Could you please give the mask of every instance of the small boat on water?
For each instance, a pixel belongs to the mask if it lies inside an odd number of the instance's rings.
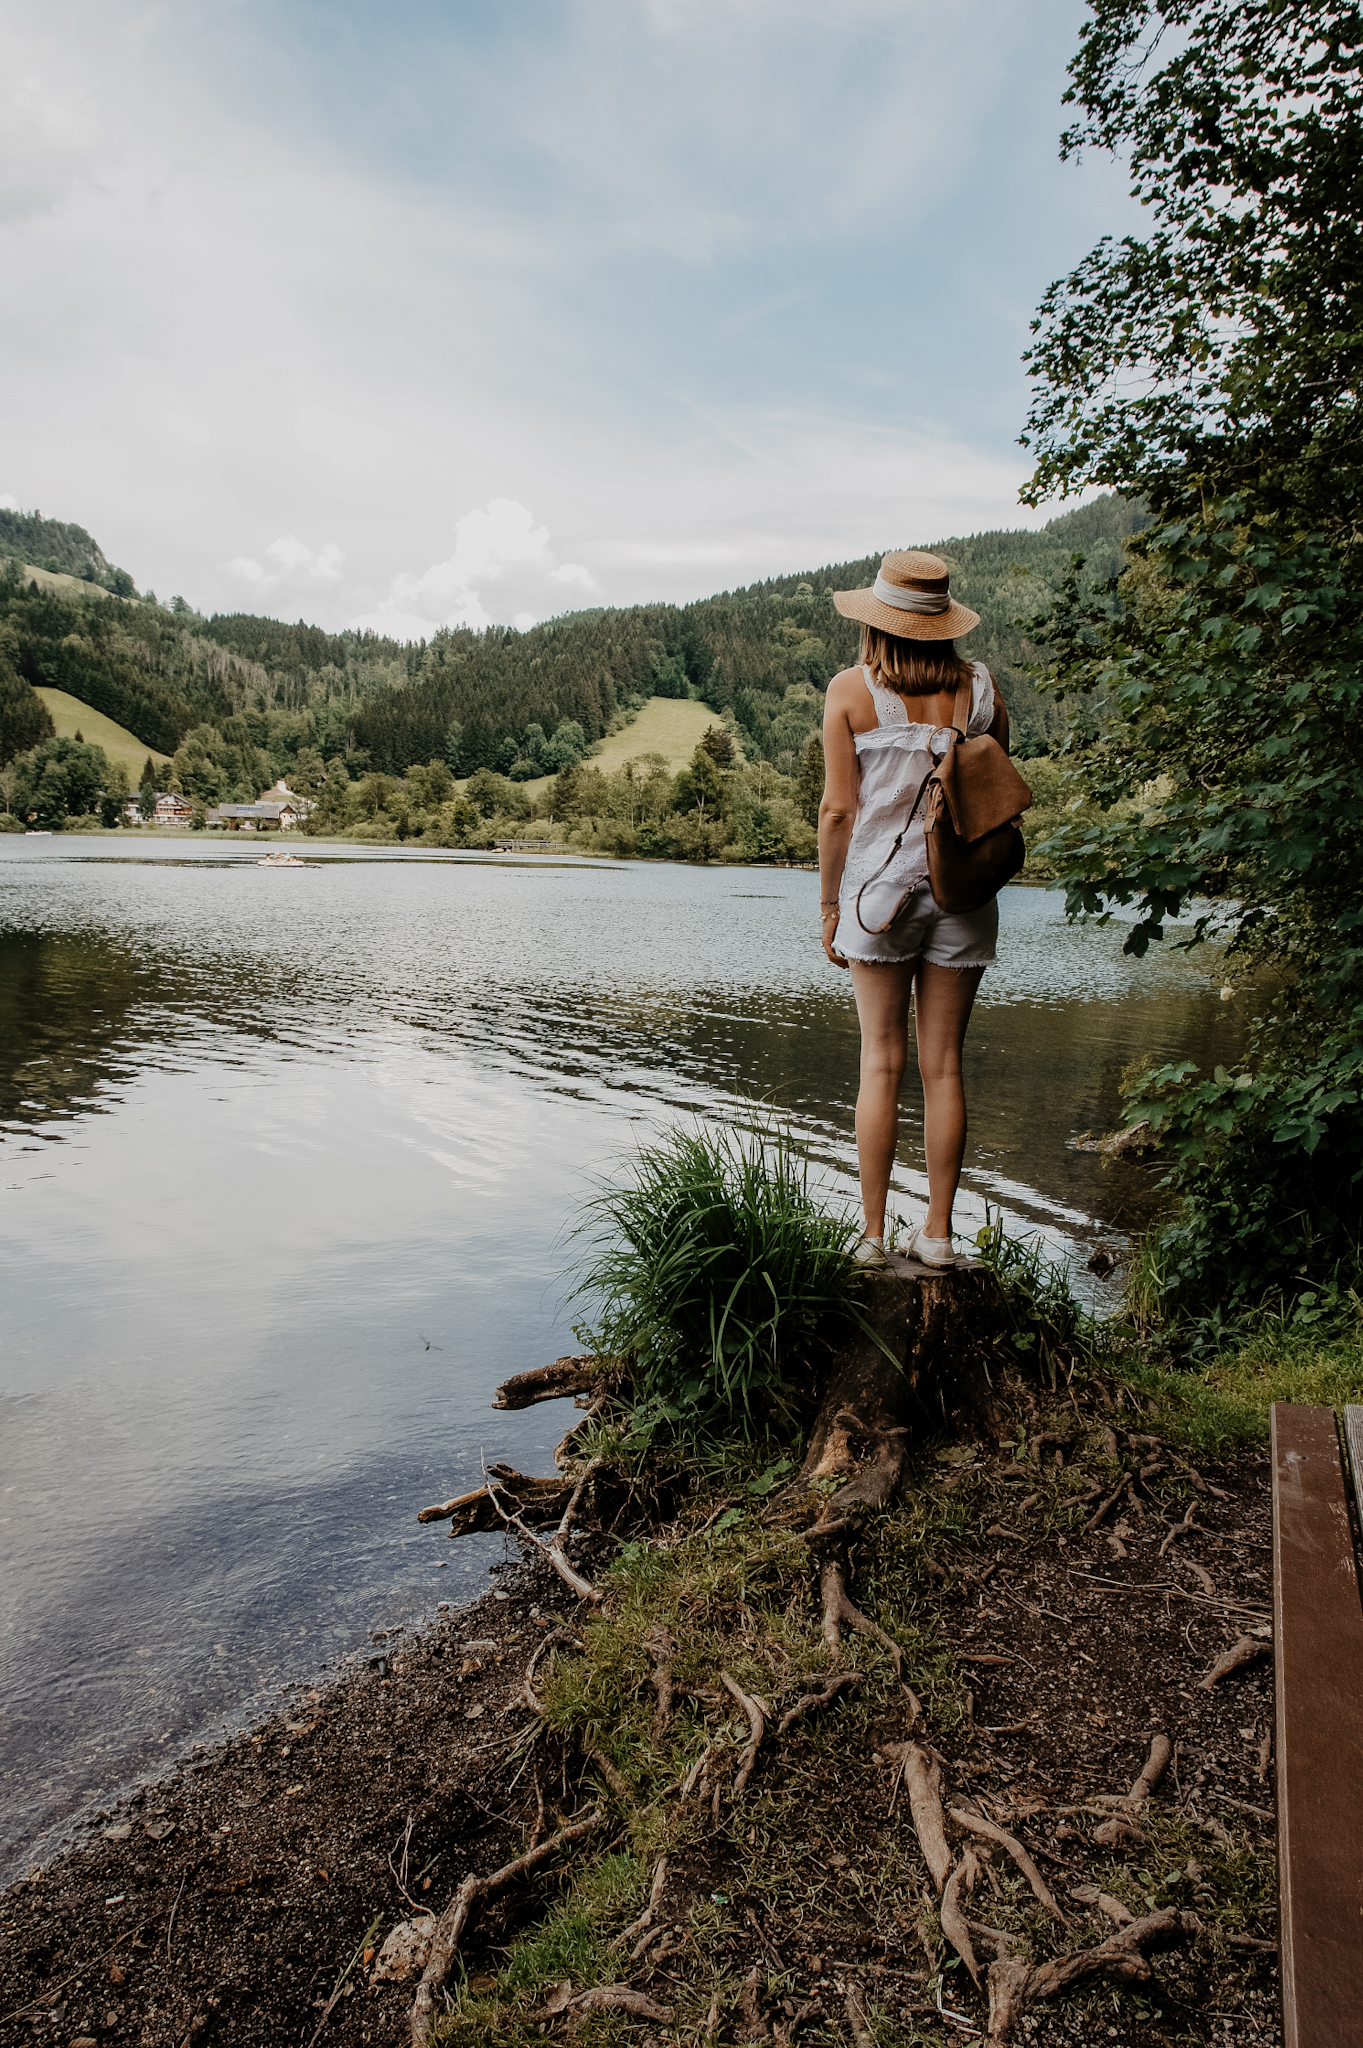
[[[288,867],[301,868],[306,864],[290,852],[280,851],[272,851],[258,860],[256,864],[271,868],[281,868]]]

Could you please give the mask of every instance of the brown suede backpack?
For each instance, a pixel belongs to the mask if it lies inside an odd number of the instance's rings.
[[[861,896],[890,866],[921,807],[923,811],[929,885],[939,909],[957,914],[979,909],[1022,869],[1026,846],[1015,819],[1032,804],[1032,793],[1003,748],[990,734],[967,737],[972,688],[964,683],[955,695],[952,726],[938,729],[950,733],[948,748],[922,781],[904,824],[881,868],[857,891],[856,914],[863,931],[877,935],[888,931],[902,914],[915,890],[906,890],[888,920],[876,927],[866,926],[861,915]]]

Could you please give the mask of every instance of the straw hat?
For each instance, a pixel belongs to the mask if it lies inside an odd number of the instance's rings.
[[[948,563],[931,553],[909,550],[887,553],[871,589],[832,593],[833,603],[840,614],[894,635],[921,640],[954,639],[978,626],[981,616],[950,597]]]

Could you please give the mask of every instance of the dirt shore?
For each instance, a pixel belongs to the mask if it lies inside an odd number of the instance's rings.
[[[436,1629],[374,1643],[372,1664],[324,1690],[299,1690],[286,1712],[220,1748],[184,1759],[171,1777],[108,1815],[64,1858],[3,1894],[0,2042],[309,2048],[405,2042],[412,1983],[373,1983],[365,1960],[397,1922],[447,1904],[466,1873],[490,1871],[522,1850],[542,1796],[549,1826],[593,1796],[590,1761],[550,1729],[532,1754],[525,1667],[548,1630],[583,1615],[564,1584],[536,1563]],[[1208,1691],[1198,1683],[1233,1637],[1261,1627],[1270,1606],[1268,1464],[1259,1454],[1201,1472],[1196,1496],[1175,1468],[1159,1510],[1029,1535],[1039,1476],[1013,1445],[945,1453],[929,1483],[962,1513],[957,1537],[915,1597],[953,1657],[960,1714],[934,1732],[949,1798],[1025,1841],[1085,1945],[1113,1933],[1113,1916],[1173,1904],[1198,1916],[1197,1938],[1155,1958],[1151,1982],[1029,2012],[1019,2040],[1139,2048],[1178,2043],[1277,2044],[1270,1659],[1250,1662]],[[978,2040],[983,2010],[964,1973],[947,1962],[911,1820],[888,1747],[906,1734],[904,1697],[893,1687],[799,1726],[760,1764],[745,1804],[676,1841],[658,1911],[667,1935],[649,1955],[618,1951],[618,1973],[672,2015],[667,2024],[614,2012],[554,2018],[550,1979],[507,1965],[514,1933],[568,1895],[572,1874],[545,1875],[476,1922],[447,2038],[472,2048],[561,2034],[596,2043],[715,2040],[849,2041],[848,1997],[862,1999],[877,2044]],[[1102,1800],[1128,1791],[1160,1731],[1174,1744],[1170,1770],[1129,1832],[1096,1843]],[[1044,1916],[1027,1924],[1007,1857],[997,1857],[970,1912],[1056,1945]],[[1197,1498],[1197,1535],[1159,1547],[1191,1498]],[[613,1545],[583,1544],[584,1567],[601,1572]],[[637,1888],[613,1909],[620,1928],[638,1912]]]

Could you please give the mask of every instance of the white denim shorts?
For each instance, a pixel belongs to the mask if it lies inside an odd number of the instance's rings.
[[[926,882],[916,891],[900,917],[886,933],[866,933],[858,923],[852,902],[844,900],[832,949],[850,960],[873,964],[911,963],[921,958],[934,965],[958,969],[979,969],[995,962],[999,915],[997,897],[975,911],[955,914],[940,910]]]

